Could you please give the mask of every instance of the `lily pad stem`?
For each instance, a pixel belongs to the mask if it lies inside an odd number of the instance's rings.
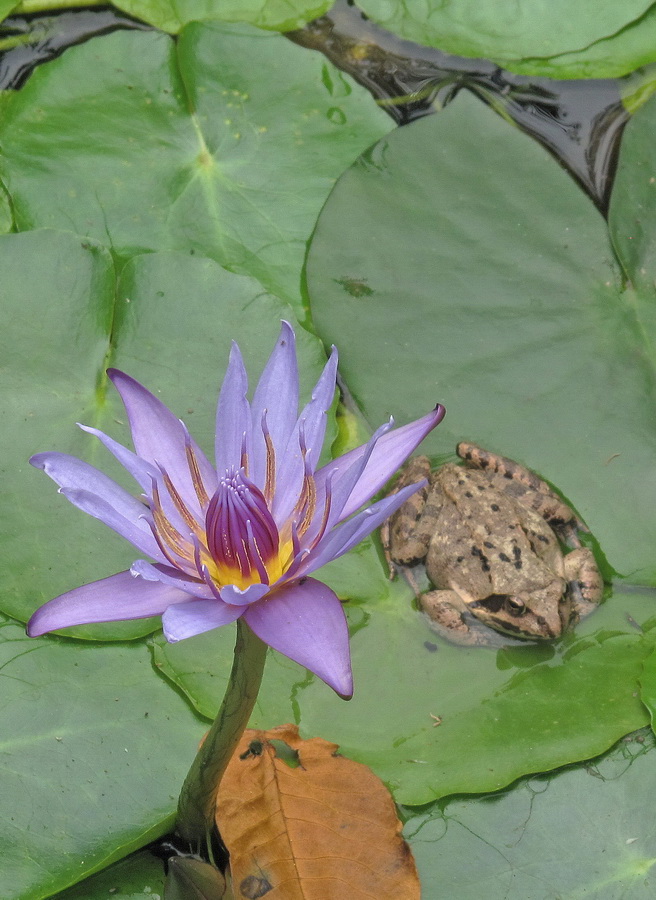
[[[179,798],[176,828],[177,833],[197,851],[210,846],[211,835],[215,827],[215,815],[219,786],[227,766],[247,725],[258,694],[266,659],[267,645],[256,636],[241,617],[237,622],[237,632],[232,669],[226,693],[217,716],[196,756],[183,785]]]

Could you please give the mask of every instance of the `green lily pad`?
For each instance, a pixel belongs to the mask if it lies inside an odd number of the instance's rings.
[[[371,102],[369,94],[321,58],[278,35],[243,26],[194,23],[183,30],[177,42],[162,34],[123,31],[87,42],[37,70],[25,86],[7,104],[0,127],[0,174],[11,197],[17,230],[47,227],[70,229],[100,242],[123,260],[144,251],[177,250],[210,257],[232,270],[258,278],[266,288],[295,303],[300,313],[300,273],[308,239],[320,209],[338,175],[370,144],[390,128],[389,118]]]
[[[3,678],[3,735],[1,748],[4,787],[0,796],[0,839],[3,849],[2,894],[8,899],[41,900],[73,884],[167,832],[172,826],[179,789],[204,727],[162,680],[153,676],[148,650],[141,644],[97,646],[55,638],[27,639],[20,628],[4,621],[0,628],[0,650]]]
[[[656,381],[653,299],[638,277],[632,290],[616,262],[605,223],[590,201],[541,147],[463,94],[445,112],[396,131],[373,147],[340,179],[318,221],[306,267],[314,322],[321,337],[341,347],[343,375],[369,421],[378,421],[399,408],[414,417],[439,400],[447,405],[447,419],[425,442],[426,451],[444,459],[463,438],[527,464],[560,489],[589,525],[611,570],[644,584],[656,584],[656,479],[654,392]],[[645,234],[654,233],[648,207],[623,201],[624,191],[611,199],[614,242],[630,241],[638,217]],[[630,140],[621,153],[620,168],[652,175]],[[635,115],[638,128],[654,120],[656,107],[650,101]],[[351,292],[349,278],[366,283],[371,293]],[[381,371],[394,371],[394,380],[381,389]],[[633,280],[635,270],[626,257],[625,272]],[[628,139],[636,123],[627,126]]]
[[[656,592],[618,592],[559,644],[467,649],[447,644],[433,634],[411,606],[408,591],[398,584],[382,587],[377,602],[348,604],[355,683],[354,697],[347,705],[299,666],[271,652],[251,725],[266,728],[287,720],[299,725],[304,736],[320,735],[339,744],[341,752],[372,767],[393,791],[397,802],[416,806],[450,794],[497,791],[525,773],[542,771],[600,754],[626,733],[646,724],[648,717],[637,695],[637,680],[643,660],[656,642]],[[211,718],[217,710],[230,670],[234,632],[226,628],[170,646],[158,638],[155,644],[155,662],[158,669],[186,693],[199,712]]]
[[[656,135],[656,99],[652,99],[639,109],[631,119],[623,134],[622,149],[615,178],[609,218],[611,236],[614,247],[627,278],[639,290],[638,299],[643,301],[636,311],[636,317],[646,317],[644,341],[648,362],[656,366],[656,352],[653,345],[655,330],[652,310],[656,287],[656,249],[654,245],[654,231],[656,227],[656,150],[654,146]]]
[[[645,658],[643,665],[643,669],[640,678],[641,699],[648,711],[651,719],[652,728],[656,733],[656,649]]]
[[[583,0],[573,5],[562,0],[545,4],[538,0],[526,0],[520,5],[479,3],[474,0],[452,0],[446,4],[438,0],[429,0],[419,5],[399,0],[361,0],[359,5],[368,17],[404,38],[460,56],[489,59],[516,73],[557,78],[601,78],[618,77],[655,60],[654,35],[656,28],[656,12],[647,0],[634,0],[620,4],[607,0]]]
[[[103,372],[111,364],[123,369],[155,391],[180,415],[211,458],[216,402],[232,339],[239,342],[254,380],[259,374],[275,342],[282,317],[294,322],[291,309],[273,296],[263,293],[259,282],[230,273],[211,260],[176,254],[148,254],[134,259],[124,268],[118,284],[108,251],[72,234],[45,230],[0,237],[0,261],[3,267],[3,304],[7,325],[2,333],[3,374],[1,460],[4,500],[0,531],[5,560],[0,573],[0,610],[24,621],[38,606],[60,593],[128,568],[139,553],[126,541],[67,502],[48,478],[27,464],[30,456],[37,451],[58,450],[81,457],[114,476],[131,491],[136,487],[97,441],[74,426],[77,421],[107,430],[117,439],[130,443],[123,407]],[[326,359],[321,343],[297,327],[302,394],[307,397]],[[132,638],[159,628],[159,619],[75,629],[75,636],[108,639]]]
[[[160,900],[164,886],[164,873],[163,862],[147,851],[140,851],[58,895],[57,900]]]
[[[560,54],[550,58],[530,58],[509,62],[507,67],[518,74],[540,76],[563,79],[619,78],[628,75],[638,68],[653,64],[655,57],[654,48],[656,40],[656,9],[652,6],[642,16],[615,33],[573,52]]]
[[[20,3],[15,0],[0,0],[0,21],[6,18]]]
[[[332,0],[221,0],[220,4],[214,0],[115,0],[114,5],[128,14],[147,22],[164,31],[176,33],[189,22],[204,20],[220,20],[226,22],[244,22],[265,29],[287,31],[302,27],[307,22],[325,13],[332,4]]]
[[[10,201],[9,197],[4,188],[0,184],[0,234],[5,234],[11,232],[13,229],[13,218]]]
[[[649,203],[638,209],[627,189],[612,198],[613,241],[630,247],[643,228],[633,266],[628,251],[622,255],[623,271],[617,265],[604,222],[589,200],[541,148],[463,95],[444,113],[399,130],[373,147],[340,179],[319,220],[308,258],[307,276],[314,321],[319,333],[342,349],[342,371],[367,420],[373,422],[402,407],[412,417],[439,399],[447,405],[447,419],[424,443],[432,456],[444,460],[459,439],[469,439],[528,464],[562,490],[591,528],[605,575],[619,572],[644,585],[656,585],[654,503],[656,499],[653,398],[655,375],[653,304],[647,278],[634,268],[648,253]],[[653,619],[655,596],[617,583],[604,608],[578,627],[571,655],[566,640],[553,658],[568,661],[563,670],[536,657],[530,679],[512,678],[526,693],[509,691],[499,672],[474,651],[446,648],[451,669],[434,677],[435,700],[422,711],[442,717],[434,760],[412,744],[419,727],[403,704],[412,695],[414,707],[427,676],[420,657],[405,645],[400,654],[409,672],[398,676],[396,703],[386,695],[383,704],[398,729],[396,736],[411,752],[384,776],[414,803],[456,791],[494,790],[520,774],[595,755],[629,728],[645,724],[636,696],[640,660],[650,649],[652,638],[633,635],[629,617],[636,603],[647,621]],[[640,156],[647,139],[632,139],[632,128],[648,129],[654,120],[654,104],[648,102],[629,125],[620,163],[621,178],[651,179],[650,157]],[[608,663],[613,671],[614,694],[596,695]],[[331,734],[350,753],[358,738]],[[395,379],[382,390],[380,372],[394,371]],[[603,631],[591,644],[585,640],[590,628]],[[460,753],[461,772],[450,768]],[[354,709],[364,696],[357,688]],[[635,288],[624,281],[635,273]],[[371,623],[362,640],[373,637]],[[350,289],[366,283],[368,291]]]
[[[568,900],[592,896],[598,900],[649,900],[656,889],[656,828],[649,796],[656,787],[655,748],[653,738],[642,732],[621,743],[602,759],[548,776],[525,779],[509,791],[491,798],[454,799],[406,821],[405,838],[410,841],[426,897],[443,896],[467,900],[524,900],[528,898],[557,898]]]

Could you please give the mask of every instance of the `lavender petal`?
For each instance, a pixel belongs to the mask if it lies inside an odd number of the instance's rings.
[[[82,430],[97,437],[119,462],[132,476],[146,494],[150,492],[153,477],[157,476],[158,470],[124,446],[100,430],[77,423]]]
[[[201,599],[213,599],[213,594],[205,582],[188,576],[183,572],[169,565],[158,564],[154,565],[144,560],[135,560],[130,569],[131,574],[139,576],[145,580],[157,582],[177,588],[194,597]]]
[[[277,489],[272,512],[277,523],[282,524],[287,520],[295,506],[304,482],[305,465],[300,444],[301,429],[306,449],[306,461],[311,472],[315,471],[323,444],[327,421],[327,415],[334,398],[338,358],[336,349],[333,347],[328,361],[312,393],[311,399],[299,416],[282,459],[279,462]]]
[[[366,465],[361,477],[341,510],[340,521],[347,518],[372,496],[380,490],[404,461],[408,458],[428,433],[444,418],[445,408],[438,404],[435,409],[425,416],[406,425],[392,431],[380,438]],[[325,481],[333,470],[350,464],[365,453],[368,445],[365,444],[332,461],[316,473],[317,492],[325,490]]]
[[[251,478],[261,490],[265,485],[267,450],[261,427],[262,417],[266,411],[266,422],[271,438],[277,461],[282,459],[295,424],[298,412],[299,379],[295,347],[295,334],[289,323],[282,321],[279,338],[257,384],[252,403],[253,440],[253,464]]]
[[[252,425],[250,405],[247,399],[248,379],[239,347],[233,341],[228,366],[221,389],[217,406],[216,421],[215,455],[217,472],[220,478],[231,466],[239,467],[243,445],[249,458],[252,454]]]
[[[76,625],[144,618],[162,614],[169,606],[191,599],[183,591],[155,582],[146,581],[126,571],[75,589],[59,596],[40,607],[31,618],[27,626],[27,634],[32,638],[48,632]]]
[[[186,452],[186,436],[184,426],[164,404],[133,378],[115,369],[109,369],[108,374],[118,391],[125,406],[137,455],[153,466],[159,466],[166,471],[190,510],[200,517],[200,505],[193,485]],[[196,443],[192,440],[191,445],[198,461],[201,477],[207,493],[211,496],[216,488],[216,473]]]
[[[363,449],[363,454],[350,461],[350,465],[340,466],[334,471],[339,473],[333,479],[331,491],[331,507],[326,530],[330,530],[338,522],[345,518],[342,512],[344,506],[362,479],[363,475],[379,441],[388,433],[392,426],[392,421],[379,427],[374,433]],[[343,461],[344,457],[339,458]]]
[[[306,576],[347,552],[355,546],[401,506],[409,496],[425,485],[427,481],[423,480],[415,484],[404,487],[395,494],[384,498],[335,528],[322,539],[317,546],[300,564],[293,572],[294,577]]]
[[[331,589],[321,582],[308,578],[274,591],[265,599],[247,608],[244,617],[251,629],[268,645],[311,671],[345,699],[351,698],[353,691],[348,629],[345,615],[339,599]]]
[[[240,617],[243,612],[243,607],[236,607],[225,604],[218,600],[193,600],[188,603],[182,603],[170,606],[163,614],[162,621],[165,638],[169,643],[175,643],[179,641],[230,623]]]
[[[67,454],[52,452],[35,454],[30,460],[31,464],[41,469],[59,485],[60,491],[71,503],[104,523],[128,540],[142,552],[159,560],[164,560],[148,524],[150,513],[146,506],[106,475],[87,463]]]
[[[270,589],[269,585],[256,583],[242,590],[233,585],[229,585],[222,587],[220,592],[221,598],[227,604],[241,607],[248,606],[259,600],[268,593]]]

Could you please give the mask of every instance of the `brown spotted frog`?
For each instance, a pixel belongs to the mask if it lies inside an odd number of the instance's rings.
[[[427,575],[435,589],[418,595],[418,602],[436,631],[455,643],[470,645],[501,644],[499,633],[523,640],[550,640],[558,638],[572,625],[595,609],[602,596],[603,583],[592,552],[580,545],[576,531],[586,528],[573,512],[536,474],[515,462],[463,441],[456,449],[466,465],[447,464],[432,472],[428,457],[416,457],[407,464],[395,488],[427,478],[428,486],[415,494],[391,517],[387,542],[391,560],[403,568],[424,561]],[[565,554],[560,543],[575,548]]]

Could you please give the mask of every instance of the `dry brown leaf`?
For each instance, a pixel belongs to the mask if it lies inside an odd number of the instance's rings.
[[[419,900],[420,888],[414,860],[407,844],[400,835],[401,827],[392,798],[380,780],[366,766],[336,755],[338,746],[319,738],[301,740],[294,725],[285,725],[266,732],[247,729],[224,775],[218,796],[217,825],[230,854],[234,898],[249,900],[266,896],[267,900],[402,900]],[[299,764],[294,768],[276,755],[279,749],[270,741],[283,742],[295,753]]]

